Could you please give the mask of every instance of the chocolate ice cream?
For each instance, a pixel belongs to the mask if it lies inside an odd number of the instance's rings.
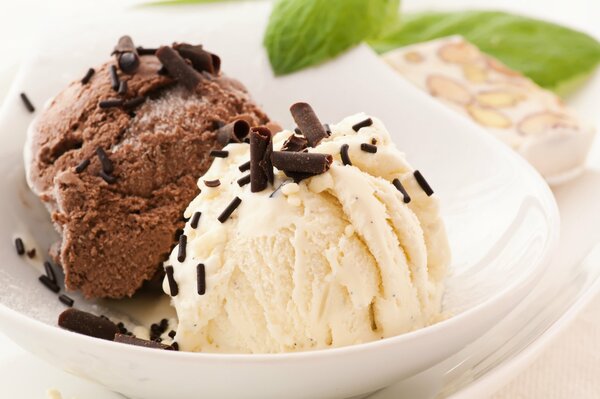
[[[139,51],[139,66],[127,69],[120,66],[124,52],[115,50],[116,58],[85,75],[83,80],[74,82],[54,98],[30,128],[26,150],[27,177],[30,186],[46,205],[62,238],[50,252],[65,271],[67,289],[80,291],[87,297],[119,298],[132,295],[155,274],[175,243],[176,232],[184,226],[183,212],[188,204],[198,193],[197,180],[208,168],[212,161],[210,151],[222,148],[216,137],[219,129],[235,120],[244,119],[252,126],[267,123],[269,119],[257,106],[240,83],[220,74],[218,57],[203,51],[200,46],[176,45],[158,50],[158,57],[151,51]],[[203,67],[200,61],[207,55],[210,62]],[[163,54],[176,58],[174,63]]]

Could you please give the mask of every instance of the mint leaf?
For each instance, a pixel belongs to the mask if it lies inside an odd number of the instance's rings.
[[[389,24],[395,21],[398,12],[399,0],[279,0],[274,6],[265,34],[264,41],[273,70],[278,75],[289,73],[316,64],[334,57],[368,38],[375,38]]]
[[[460,34],[478,47],[484,52],[498,59],[509,67],[521,72],[543,87],[557,91],[563,88],[572,87],[574,82],[581,82],[583,78],[591,73],[600,61],[600,43],[589,35],[548,22],[502,12],[490,11],[470,11],[468,12],[429,12],[407,16],[393,29],[387,32],[384,36],[370,42],[377,52],[385,52],[394,48],[456,34]]]

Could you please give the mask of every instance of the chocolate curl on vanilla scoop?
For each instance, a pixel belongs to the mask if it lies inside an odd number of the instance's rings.
[[[269,183],[273,183],[274,179],[273,165],[271,159],[271,155],[273,152],[272,135],[269,129],[265,127],[252,127],[250,134],[250,173],[251,179],[250,183],[252,192],[259,192],[265,189]]]

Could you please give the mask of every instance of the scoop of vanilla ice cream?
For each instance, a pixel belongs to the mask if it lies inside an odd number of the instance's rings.
[[[191,203],[184,214],[190,218],[197,212],[202,212],[196,229],[187,223],[184,233],[187,237],[186,259],[178,262],[178,248],[174,249],[167,263],[174,268],[173,276],[178,285],[178,294],[171,298],[179,319],[176,340],[184,351],[263,353],[298,351],[356,344],[392,336],[423,327],[439,319],[444,278],[450,258],[449,246],[436,197],[427,195],[417,182],[403,154],[396,148],[383,124],[374,117],[372,125],[355,132],[352,126],[368,117],[364,114],[356,114],[331,127],[332,134],[308,151],[333,155],[333,163],[327,172],[295,183],[276,169],[274,187],[252,194],[250,184],[240,187],[236,181],[249,172],[240,172],[238,167],[249,160],[249,144],[230,144],[225,148],[229,153],[228,158],[216,158],[209,170],[199,181],[201,192]],[[236,196],[243,201],[223,224],[217,218]],[[197,264],[205,266],[206,293],[199,296],[197,286]],[[279,150],[292,132],[284,130],[273,137],[274,150]],[[348,143],[352,165],[343,165],[340,155],[340,146]],[[411,198],[408,204],[392,182],[395,178],[399,179]],[[376,154],[361,150],[362,143],[377,144]],[[204,181],[220,180],[219,187],[208,187]],[[169,293],[169,285],[165,279],[164,290]]]

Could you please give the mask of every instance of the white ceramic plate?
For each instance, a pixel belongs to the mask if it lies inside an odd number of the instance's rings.
[[[0,167],[3,174],[1,203],[0,250],[6,260],[0,271],[0,281],[4,288],[0,294],[0,325],[11,338],[33,353],[69,371],[131,396],[140,398],[195,397],[200,393],[208,397],[347,397],[364,394],[425,369],[453,354],[482,334],[515,306],[533,286],[546,266],[545,261],[557,239],[558,217],[555,201],[543,180],[522,160],[493,139],[402,80],[367,49],[362,47],[329,64],[284,78],[274,79],[260,44],[267,8],[266,4],[215,8],[192,16],[180,13],[167,17],[150,12],[111,21],[109,34],[100,35],[93,27],[44,44],[21,71],[0,115]],[[455,316],[430,328],[377,342],[325,351],[274,355],[223,355],[161,352],[114,344],[63,331],[53,326],[61,308],[55,297],[36,282],[38,272],[13,253],[12,242],[15,233],[32,237],[43,246],[53,238],[47,218],[24,184],[21,150],[25,130],[31,118],[19,102],[18,93],[25,90],[38,107],[72,79],[79,78],[88,67],[106,58],[116,38],[126,31],[139,43],[150,46],[174,40],[200,42],[223,57],[224,71],[241,79],[273,118],[289,126],[288,105],[300,99],[312,103],[323,120],[333,121],[361,110],[383,119],[399,147],[406,151],[412,164],[422,170],[442,199],[454,258],[443,308]]]

